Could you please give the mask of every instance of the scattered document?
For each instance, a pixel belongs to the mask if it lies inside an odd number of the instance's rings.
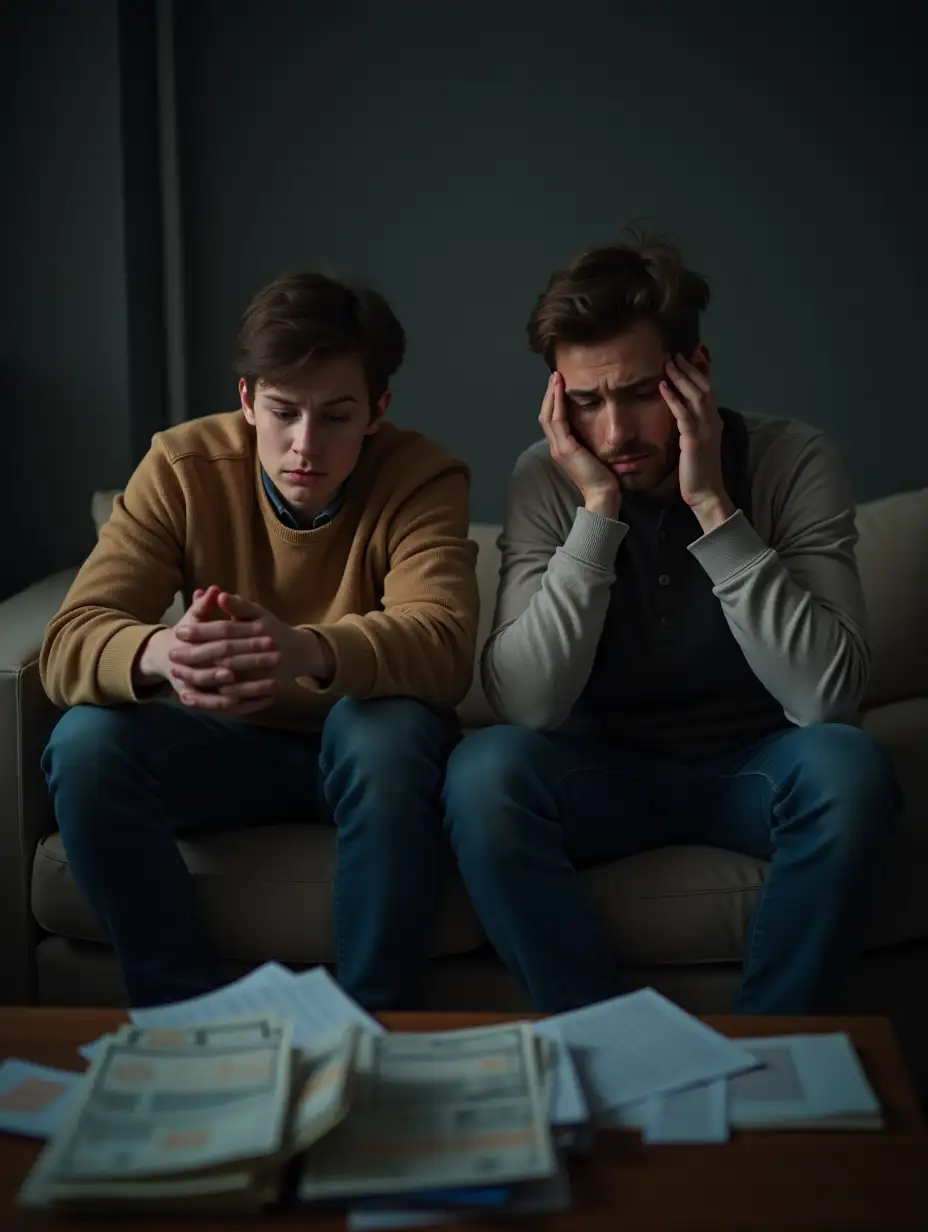
[[[866,1077],[850,1038],[844,1033],[755,1038],[741,1041],[760,1061],[763,1068],[732,1078],[728,1084],[729,1116],[732,1125],[738,1128],[775,1128],[880,1129],[883,1123],[881,1106]]]
[[[596,1119],[598,1128],[640,1129],[646,1142],[707,1142],[727,1140],[727,1129],[880,1129],[884,1123],[879,1102],[864,1073],[849,1037],[845,1033],[748,1038],[739,1041],[757,1060],[758,1068],[722,1079],[671,1092],[606,1111]]]
[[[642,1138],[647,1144],[720,1143],[728,1141],[730,1136],[728,1102],[728,1083],[737,1081],[737,1077],[730,1080],[725,1078],[662,1096],[653,1097],[646,1101],[643,1110]]]
[[[551,1018],[571,1052],[593,1114],[600,1114],[631,1102],[754,1068],[758,1064],[751,1052],[692,1017],[653,989],[645,989]]]
[[[8,1132],[43,1139],[50,1137],[59,1126],[71,1105],[74,1094],[83,1081],[83,1075],[17,1059],[8,1059],[0,1064],[0,1131]]]
[[[345,993],[323,967],[312,968],[298,975],[277,963],[267,963],[235,982],[201,996],[160,1006],[130,1010],[132,1021],[143,1026],[190,1026],[200,1023],[271,1012],[293,1021],[293,1042],[301,1046],[310,1042],[317,1036],[352,1022],[372,1032],[379,1033],[384,1029]],[[88,1060],[92,1061],[102,1041],[94,1041],[77,1049]]]

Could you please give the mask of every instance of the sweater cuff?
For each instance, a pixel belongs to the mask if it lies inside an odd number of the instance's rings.
[[[364,632],[348,620],[329,625],[307,625],[298,627],[314,633],[327,644],[333,655],[335,670],[331,680],[323,683],[313,677],[301,676],[296,678],[296,684],[312,693],[322,696],[336,696],[367,697],[373,692],[376,679],[376,657],[374,649]]]
[[[153,686],[136,685],[133,679],[133,671],[140,653],[153,634],[169,626],[162,624],[151,625],[131,624],[120,629],[110,637],[102,649],[97,662],[97,682],[100,693],[110,702],[135,702],[150,699],[153,695]],[[160,684],[154,692],[161,692]]]
[[[606,569],[614,568],[616,553],[628,530],[628,525],[597,513],[578,507],[575,519],[562,550],[572,557],[597,568]]]
[[[762,540],[741,510],[737,510],[726,521],[690,544],[688,549],[699,562],[716,587],[754,564],[771,550]]]

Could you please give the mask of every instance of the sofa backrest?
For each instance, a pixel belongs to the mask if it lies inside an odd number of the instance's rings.
[[[857,517],[859,536],[857,555],[867,605],[873,665],[865,707],[928,694],[928,499],[928,488],[860,504]],[[478,546],[477,570],[481,601],[477,648],[482,648],[490,632],[496,600],[500,559],[497,541],[501,528],[496,524],[473,523],[470,534]],[[458,711],[465,726],[479,726],[494,720],[480,682],[479,653],[473,683]],[[115,492],[109,491],[94,494],[92,510],[97,532],[109,516]],[[167,615],[170,622],[180,617],[183,609],[178,596]]]
[[[928,695],[928,492],[928,487],[915,491],[900,493],[859,505],[857,515],[858,539],[857,558],[868,611],[868,632],[872,654],[872,672],[866,699],[866,707]]]

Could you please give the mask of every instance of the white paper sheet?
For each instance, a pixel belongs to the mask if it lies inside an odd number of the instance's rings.
[[[550,1118],[552,1126],[582,1125],[590,1120],[590,1111],[571,1052],[565,1041],[559,1024],[555,1020],[549,1019],[534,1024],[534,1033],[550,1042],[553,1049],[553,1067]]]
[[[356,1022],[377,1033],[383,1029],[350,998],[340,988],[323,967],[318,967],[297,975],[275,964],[267,964],[241,980],[204,996],[164,1006],[133,1010],[131,1016],[135,1022],[145,1026],[191,1025],[213,1019],[223,1019],[270,1010],[293,1020],[293,1042],[299,1044],[348,1022]]]
[[[594,1115],[637,1100],[753,1068],[758,1064],[750,1052],[697,1020],[652,989],[645,989],[598,1004],[556,1016],[549,1021],[556,1023],[573,1056],[585,1092]]]
[[[324,967],[316,967],[294,975],[283,1009],[277,1011],[283,1015],[293,1017],[295,1026],[309,1035],[321,1034],[351,1021],[374,1033],[381,1033],[386,1029],[349,997],[340,987]]]
[[[83,1075],[12,1058],[0,1063],[0,1131],[4,1131],[44,1139],[52,1135],[67,1112],[76,1091],[83,1080]]]
[[[729,1079],[724,1078],[708,1083],[648,1099],[644,1104],[643,1140],[648,1144],[669,1143],[721,1143],[729,1140],[728,1091]]]
[[[267,963],[236,982],[201,996],[161,1006],[131,1010],[132,1020],[142,1026],[184,1026],[271,1011],[293,1021],[293,1042],[298,1045],[348,1022],[355,1022],[374,1032],[380,1032],[384,1029],[341,989],[324,968],[318,967],[296,974],[276,963]],[[88,1059],[92,1059],[97,1045],[96,1041],[77,1050]]]

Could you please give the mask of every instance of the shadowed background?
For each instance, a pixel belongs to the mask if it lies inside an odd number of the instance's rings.
[[[369,279],[391,299],[410,336],[408,360],[397,381],[394,419],[434,436],[472,464],[474,518],[500,520],[513,459],[533,438],[546,372],[525,348],[524,321],[549,272],[583,246],[610,240],[631,219],[674,232],[712,285],[714,299],[704,327],[721,401],[740,409],[795,415],[829,430],[843,450],[859,500],[926,483],[928,442],[921,356],[925,322],[925,93],[916,75],[915,3],[863,7],[610,1],[419,3],[187,0],[174,6],[170,33],[176,149],[169,176],[181,225],[171,231],[164,162],[164,45],[158,50],[155,6],[147,0],[15,0],[3,7],[5,167],[0,236],[5,285],[0,376],[4,423],[0,595],[81,558],[91,545],[90,492],[123,484],[154,432],[179,414],[202,415],[237,405],[229,354],[239,315],[256,288],[285,269],[308,265]],[[165,271],[165,233],[185,312],[174,316]],[[170,324],[184,362],[171,397]]]

